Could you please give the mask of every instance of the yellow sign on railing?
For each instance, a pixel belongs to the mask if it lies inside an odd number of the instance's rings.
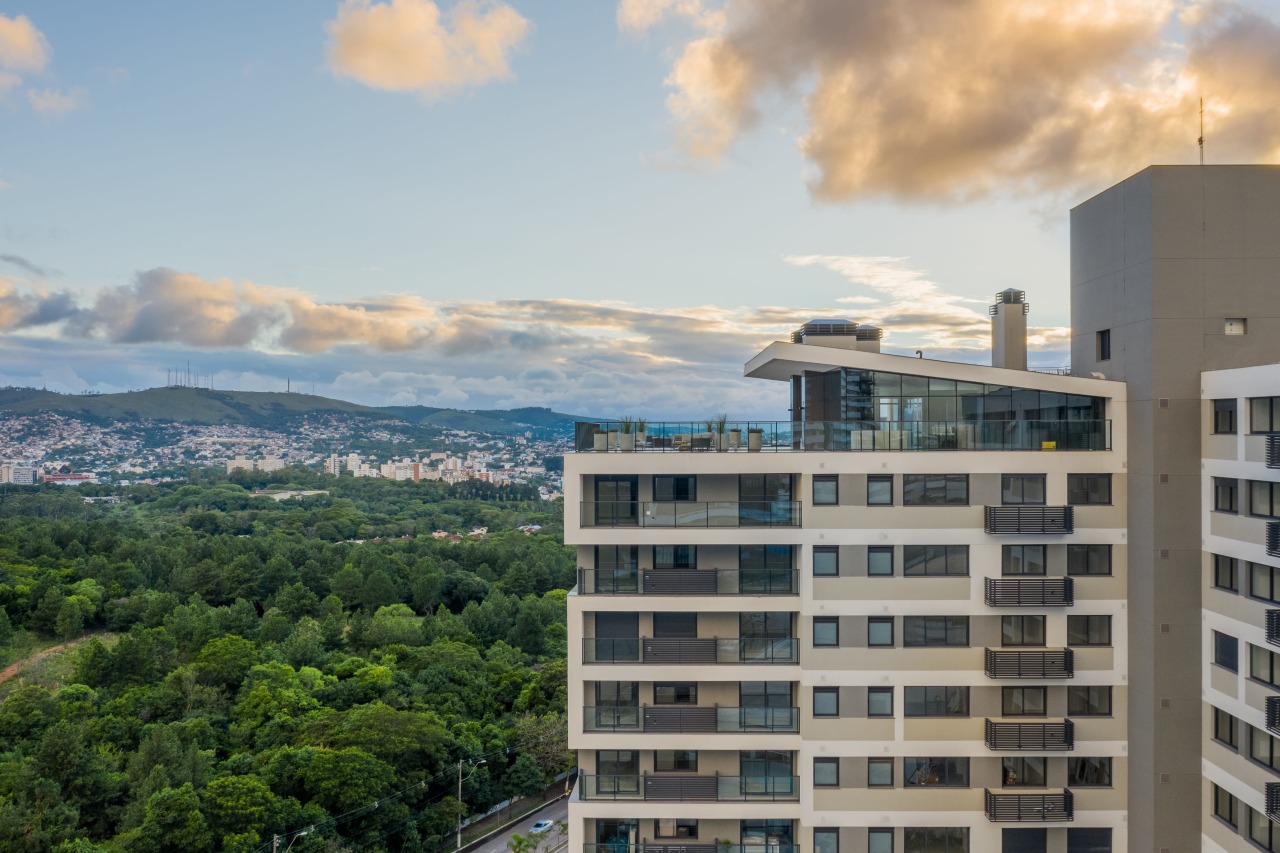
[[[1056,451],[1057,441],[1041,441],[1042,448],[1041,446],[1042,451]]]

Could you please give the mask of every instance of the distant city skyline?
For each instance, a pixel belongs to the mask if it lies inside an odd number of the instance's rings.
[[[79,4],[29,1],[0,3],[0,383],[107,392],[165,384],[166,370],[189,360],[219,388],[282,391],[289,380],[319,394],[375,405],[416,404],[473,409],[544,405],[560,411],[669,417],[724,410],[734,418],[779,417],[785,393],[736,380],[747,357],[813,316],[883,324],[886,351],[985,362],[988,302],[1007,286],[1028,292],[1034,366],[1065,365],[1068,286],[1066,209],[1151,163],[1197,163],[1198,99],[1205,97],[1207,162],[1276,162],[1279,155],[1280,17],[1274,3],[1143,0],[1036,5],[977,0],[924,16],[912,0],[828,4],[820,0],[453,1]]]

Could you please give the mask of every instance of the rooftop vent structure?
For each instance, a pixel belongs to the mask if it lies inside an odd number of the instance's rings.
[[[842,319],[826,320],[815,319],[806,323],[791,334],[791,343],[798,343],[874,352],[880,352],[880,341],[884,331],[878,327],[867,324],[856,325],[850,321]]]
[[[989,309],[992,320],[992,366],[1026,371],[1027,367],[1027,314],[1030,306],[1025,301],[1025,291],[1010,288],[995,294],[995,302]]]

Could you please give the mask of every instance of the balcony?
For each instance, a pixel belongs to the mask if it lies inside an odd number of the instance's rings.
[[[716,707],[677,707],[665,706],[619,707],[589,706],[584,708],[584,731],[626,731],[652,733],[793,733],[798,731],[798,708]]]
[[[1280,434],[1273,434],[1266,437],[1266,452],[1265,461],[1266,467],[1272,469],[1280,469]]]
[[[1280,522],[1271,521],[1266,523],[1266,552],[1269,556],[1276,557],[1280,557]]]
[[[793,596],[799,594],[799,574],[794,569],[642,570],[596,570],[579,568],[577,588],[580,595],[627,595],[674,596],[685,595],[708,596]]]
[[[760,452],[939,451],[1094,451],[1111,449],[1111,422],[1107,420],[1035,420],[963,421],[860,421],[819,422],[761,421],[729,422],[723,427],[703,422],[647,422],[644,432],[624,432],[620,422],[576,422],[575,427],[575,451],[582,452]]]
[[[1268,731],[1274,735],[1280,736],[1280,695],[1268,695],[1265,701],[1265,726]]]
[[[989,606],[1004,607],[1008,606],[1019,607],[1029,606],[1042,607],[1065,607],[1074,605],[1074,582],[1072,578],[1052,578],[1039,577],[1035,578],[986,578],[985,603]]]
[[[1072,792],[1066,789],[1057,793],[1027,794],[1017,793],[995,793],[988,789],[985,792],[985,809],[988,820],[992,822],[1065,822],[1074,820],[1074,805]]]
[[[1069,534],[1074,532],[1074,506],[985,506],[985,532],[989,534]]]
[[[798,776],[706,776],[669,774],[647,775],[579,775],[578,789],[580,798],[585,801],[612,800],[634,800],[680,802],[796,802],[799,798]]]
[[[1266,816],[1272,821],[1276,822],[1280,822],[1280,783],[1265,783],[1264,799]]]
[[[735,638],[698,638],[678,639],[656,638],[585,638],[583,664],[643,664],[670,665],[691,664],[695,665],[718,664],[795,664],[798,660],[798,638],[763,638],[739,637]]]
[[[1265,639],[1269,644],[1280,646],[1280,609],[1271,608],[1265,611]]]
[[[1069,751],[1074,749],[1074,723],[1068,719],[1058,722],[1020,722],[998,721],[987,718],[985,722],[985,742],[988,749],[1000,751],[1006,750],[1045,751]]]
[[[791,527],[801,527],[801,503],[797,501],[676,501],[670,502],[606,501],[582,501],[579,521],[583,527],[696,528]]]
[[[736,844],[723,842],[716,844],[701,842],[682,844],[674,842],[646,843],[639,845],[629,845],[609,843],[583,844],[583,853],[802,853],[799,845],[783,844]]]
[[[987,676],[993,678],[1017,678],[1054,679],[1074,677],[1074,654],[1072,649],[1020,650],[997,650],[985,648],[985,671]]]

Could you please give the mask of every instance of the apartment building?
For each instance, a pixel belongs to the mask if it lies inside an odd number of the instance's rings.
[[[579,426],[578,452],[565,458],[566,541],[577,547],[580,578],[569,599],[570,745],[578,752],[580,775],[570,806],[570,849],[592,853],[646,851],[885,853],[996,851],[1126,851],[1128,703],[1126,401],[1123,382],[1025,371],[1025,305],[1020,292],[1000,293],[992,310],[1003,367],[957,364],[880,353],[878,330],[842,322],[812,322],[746,363],[747,377],[788,383],[791,410],[769,423],[604,424]]]
[[[1203,796],[1208,806],[1203,828],[1203,849],[1215,853],[1242,853],[1255,850],[1280,851],[1280,744],[1280,363],[1255,367],[1204,372],[1202,380],[1202,524],[1205,545],[1202,559],[1203,643]]]

